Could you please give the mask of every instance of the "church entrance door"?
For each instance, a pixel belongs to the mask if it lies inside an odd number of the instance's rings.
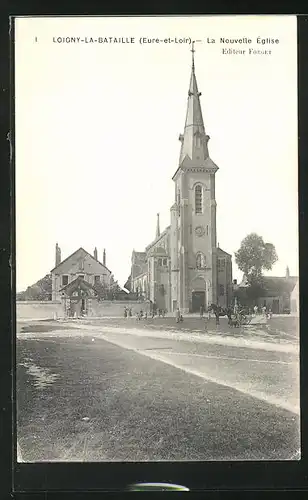
[[[192,312],[200,312],[200,308],[202,305],[205,309],[205,291],[196,291],[192,292]]]

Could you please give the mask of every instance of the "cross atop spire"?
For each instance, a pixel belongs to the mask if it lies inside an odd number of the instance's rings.
[[[194,48],[195,41],[192,41],[191,48],[192,46],[191,50],[192,54],[192,67],[193,71],[195,69],[194,58],[195,49]]]

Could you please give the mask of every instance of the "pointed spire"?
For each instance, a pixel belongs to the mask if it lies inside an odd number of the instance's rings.
[[[180,158],[180,165],[186,156],[197,166],[203,164],[204,162],[209,156],[207,144],[209,139],[205,132],[201,107],[200,100],[201,93],[199,92],[195,73],[195,61],[194,56],[195,52],[194,43],[193,41],[191,50],[192,54],[192,65],[188,96],[187,110],[185,123],[184,132],[179,138],[182,143]]]
[[[156,237],[157,239],[160,235],[160,224],[159,217],[159,213],[157,213],[157,220],[156,233]]]
[[[195,42],[193,40],[192,43],[192,50],[191,48],[192,56],[192,68],[193,72],[195,68],[194,58],[194,55],[195,51],[194,46]]]
[[[104,248],[103,255],[103,265],[106,266],[106,251]]]

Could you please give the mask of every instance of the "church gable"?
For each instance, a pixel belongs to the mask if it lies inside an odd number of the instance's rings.
[[[160,236],[149,245],[147,246],[146,250],[148,254],[151,253],[157,249],[163,249],[168,255],[169,251],[169,244],[170,226],[168,226]]]
[[[217,254],[219,258],[227,258],[231,259],[232,257],[232,255],[226,252],[225,251],[218,247],[217,250]]]

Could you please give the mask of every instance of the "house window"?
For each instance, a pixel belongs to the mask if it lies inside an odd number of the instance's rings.
[[[100,283],[100,275],[95,275],[94,278],[94,283],[96,284]]]
[[[224,285],[219,285],[219,294],[220,296],[224,296]]]
[[[202,213],[203,198],[202,191],[202,187],[201,185],[197,185],[195,188],[195,213]]]
[[[206,260],[204,254],[203,255],[200,251],[196,256],[196,267],[197,269],[201,269],[205,268]]]
[[[167,266],[167,260],[165,257],[163,260],[163,265],[166,266]]]
[[[68,275],[63,275],[62,278],[62,286],[66,286],[68,283],[68,277],[69,279]]]

